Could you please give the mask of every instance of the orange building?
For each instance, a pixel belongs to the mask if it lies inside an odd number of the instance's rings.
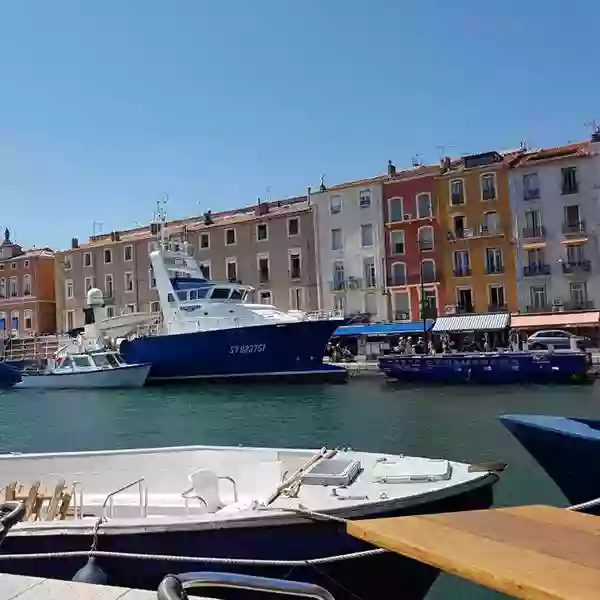
[[[517,297],[514,246],[512,242],[512,220],[509,196],[508,168],[516,155],[503,156],[497,152],[487,152],[463,157],[455,162],[445,157],[441,162],[440,174],[437,179],[438,189],[440,225],[442,229],[441,244],[444,277],[443,282],[446,314],[463,313],[481,313],[517,310]]]
[[[4,240],[0,246],[0,337],[31,337],[56,333],[56,310],[54,280],[54,252],[49,249],[33,249],[25,251],[17,244],[11,242],[9,230],[5,230]]]

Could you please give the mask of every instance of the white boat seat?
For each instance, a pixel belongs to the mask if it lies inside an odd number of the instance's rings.
[[[226,505],[220,497],[219,488],[219,480],[224,478],[220,477],[213,471],[209,469],[199,469],[188,476],[191,486],[191,488],[182,493],[183,498],[195,498],[206,504],[206,510],[210,513],[215,513]]]

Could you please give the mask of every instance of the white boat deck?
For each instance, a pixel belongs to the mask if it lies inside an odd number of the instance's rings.
[[[5,574],[0,574],[0,600],[157,600],[156,592],[109,586],[102,586],[83,583],[63,581],[24,576]],[[204,600],[199,596],[189,596],[198,600]]]

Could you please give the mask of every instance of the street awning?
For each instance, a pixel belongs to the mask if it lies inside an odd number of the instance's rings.
[[[509,320],[509,313],[491,313],[489,314],[480,314],[464,315],[446,316],[438,317],[432,329],[433,332],[457,332],[488,331],[501,330],[507,328]]]
[[[398,335],[424,333],[425,330],[431,330],[433,323],[428,321],[425,328],[422,321],[413,321],[415,322],[393,323],[359,324],[339,327],[333,334],[335,336],[375,336]]]
[[[575,312],[571,313],[565,312],[559,312],[547,314],[531,315],[512,315],[511,320],[511,328],[518,329],[564,328],[567,327],[595,327],[600,325],[600,311],[592,311],[590,312]]]

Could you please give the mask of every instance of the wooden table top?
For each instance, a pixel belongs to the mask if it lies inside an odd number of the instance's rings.
[[[348,524],[348,533],[372,544],[418,560],[486,587],[526,600],[600,600],[600,517],[546,506],[519,507],[429,515],[353,521]]]

